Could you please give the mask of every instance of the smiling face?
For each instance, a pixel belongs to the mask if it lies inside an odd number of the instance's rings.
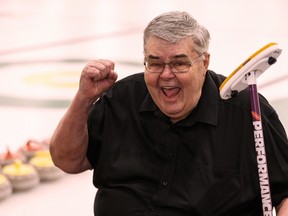
[[[162,73],[151,73],[146,70],[144,74],[145,81],[149,92],[153,100],[162,112],[170,118],[173,123],[183,119],[188,116],[191,111],[195,108],[200,98],[205,77],[206,72],[209,64],[209,54],[206,52],[204,61],[202,57],[192,65],[187,73],[173,73],[168,65],[166,65]],[[199,57],[198,53],[194,51],[193,46],[194,44],[190,38],[185,38],[176,43],[170,43],[157,37],[151,36],[148,40],[145,47],[145,57],[146,61],[152,61],[162,63],[168,63],[176,61],[176,60],[192,62]]]

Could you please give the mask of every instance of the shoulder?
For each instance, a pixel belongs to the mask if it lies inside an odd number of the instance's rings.
[[[127,110],[136,105],[141,103],[144,99],[148,92],[145,84],[144,77],[144,73],[138,73],[131,75],[117,81],[110,89],[103,93],[99,99],[94,103],[89,116],[93,116],[98,118],[98,121],[100,121],[99,119],[104,118],[105,114],[108,110],[115,110],[119,113],[122,111]]]
[[[214,83],[217,88],[219,88],[222,83],[226,78],[227,77],[221,74],[218,74],[211,70],[208,70],[207,73],[207,79],[209,79]]]
[[[144,73],[135,73],[137,74],[130,75],[116,82],[114,86],[110,89],[113,90],[117,89],[117,90],[125,88],[131,89],[132,88],[137,88],[137,87],[146,89],[146,85],[144,79]]]
[[[143,98],[147,96],[148,91],[144,80],[144,73],[138,73],[131,75],[117,81],[109,90],[102,95],[102,98],[105,98],[105,100],[109,100],[118,101],[122,103],[127,103],[131,101],[138,101],[143,100]]]

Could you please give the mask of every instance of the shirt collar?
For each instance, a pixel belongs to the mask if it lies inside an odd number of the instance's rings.
[[[202,90],[202,94],[199,101],[197,106],[196,107],[189,115],[189,116],[182,120],[176,123],[177,125],[182,126],[190,126],[194,124],[196,122],[201,122],[213,125],[217,125],[217,109],[219,93],[218,87],[217,87],[214,82],[208,70],[206,77]],[[162,113],[156,105],[151,97],[151,96],[148,91],[147,94],[140,108],[140,112],[151,111],[153,111],[158,117],[160,112],[161,113]]]

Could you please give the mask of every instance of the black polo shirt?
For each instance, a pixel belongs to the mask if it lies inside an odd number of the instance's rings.
[[[93,105],[88,121],[89,141],[87,156],[94,169],[93,183],[98,189],[95,200],[94,211],[96,216],[144,216],[148,215],[169,216],[223,215],[236,216],[261,215],[261,201],[253,129],[250,110],[250,100],[248,90],[242,91],[239,96],[228,100],[222,100],[219,95],[219,86],[226,77],[216,74],[212,71],[208,71],[206,77],[201,98],[197,106],[187,118],[174,124],[157,107],[149,94],[144,81],[143,73],[133,75],[119,81]],[[273,204],[278,205],[281,200],[288,195],[288,148],[287,137],[275,111],[262,96],[260,96],[263,130],[265,134],[266,153],[268,158],[269,177],[272,194]]]

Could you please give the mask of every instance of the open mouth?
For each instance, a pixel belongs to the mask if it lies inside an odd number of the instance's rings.
[[[163,87],[161,88],[164,95],[169,98],[175,97],[179,93],[181,89],[179,87],[175,87],[165,86],[167,87]]]

